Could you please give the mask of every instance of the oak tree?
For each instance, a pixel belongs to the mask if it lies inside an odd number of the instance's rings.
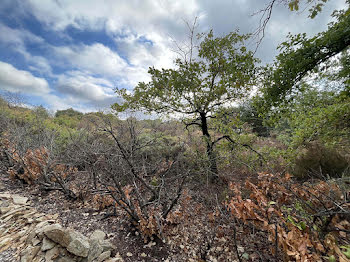
[[[250,35],[240,35],[237,31],[221,37],[216,37],[211,30],[209,33],[198,35],[199,45],[190,50],[190,59],[176,59],[174,68],[160,70],[150,66],[148,73],[152,76],[149,83],[141,82],[136,86],[131,94],[125,89],[120,89],[116,91],[124,100],[123,104],[116,103],[111,107],[120,112],[127,110],[138,110],[163,114],[175,114],[191,120],[186,123],[186,127],[194,125],[199,127],[206,145],[206,150],[212,181],[216,178],[218,173],[214,149],[214,145],[219,140],[214,140],[208,125],[208,120],[214,117],[218,110],[248,97],[251,90],[254,86],[258,69],[256,65],[258,61],[249,50],[245,47],[244,43]]]

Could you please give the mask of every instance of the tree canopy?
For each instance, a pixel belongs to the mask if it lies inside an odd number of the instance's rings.
[[[336,55],[346,50],[350,44],[350,9],[335,12],[334,15],[338,20],[330,24],[328,30],[320,33],[313,37],[307,39],[306,34],[289,35],[289,40],[281,44],[279,48],[281,51],[272,67],[267,67],[264,88],[264,100],[268,106],[275,106],[286,99],[298,86],[300,82],[305,76]]]
[[[178,113],[192,115],[197,115],[201,113],[210,114],[225,103],[245,97],[254,84],[254,76],[257,70],[255,65],[258,60],[254,58],[252,52],[248,51],[244,45],[244,41],[249,37],[246,35],[240,35],[235,31],[223,37],[215,37],[212,31],[205,35],[202,35],[203,39],[199,46],[197,58],[193,58],[189,61],[184,61],[180,59],[175,60],[175,69],[163,69],[159,70],[152,67],[149,70],[152,80],[148,83],[141,82],[135,88],[131,95],[124,89],[116,91],[125,99],[123,104],[114,104],[112,107],[118,111],[123,111],[127,109],[144,110],[149,112],[164,113]]]
[[[197,50],[190,50],[190,53],[197,51],[198,57],[192,57],[188,60],[177,59],[175,62],[175,68],[169,69],[156,69],[152,66],[149,70],[152,80],[147,83],[141,82],[135,88],[132,94],[128,93],[125,89],[117,90],[117,92],[124,100],[123,104],[114,104],[113,108],[120,112],[124,111],[128,109],[135,110],[143,110],[149,112],[172,114],[181,114],[191,119],[187,126],[194,125],[199,126],[206,141],[207,147],[207,152],[210,162],[212,172],[217,173],[215,158],[213,151],[213,145],[216,143],[211,138],[208,127],[208,118],[213,117],[215,113],[221,108],[248,97],[256,81],[257,67],[258,59],[254,58],[253,53],[245,48],[244,41],[248,39],[250,35],[241,35],[237,32],[233,32],[223,37],[215,37],[213,31],[199,36],[201,41]]]

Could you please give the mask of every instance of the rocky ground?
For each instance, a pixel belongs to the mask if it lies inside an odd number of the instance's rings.
[[[59,223],[64,227],[73,229],[86,236],[92,234],[95,230],[100,229],[106,232],[108,238],[115,248],[110,255],[114,256],[119,253],[124,259],[124,261],[165,261],[170,255],[167,246],[159,240],[155,240],[148,243],[144,243],[141,237],[129,224],[125,217],[121,216],[116,217],[108,216],[108,211],[100,211],[92,208],[87,204],[82,202],[66,200],[62,193],[57,191],[45,192],[36,187],[24,185],[20,182],[9,179],[7,175],[3,173],[0,176],[0,195],[13,194],[22,196],[28,199],[28,203],[30,207],[35,209],[37,213],[42,213],[55,218],[55,222]],[[7,249],[4,251],[0,252],[0,261],[16,261],[14,255],[16,250]],[[0,225],[4,222],[0,219]],[[171,259],[170,261],[180,261]]]
[[[114,252],[115,248],[106,238],[106,234],[100,230],[96,230],[88,237],[72,229],[62,227],[57,221],[59,215],[49,215],[41,213],[31,206],[28,198],[8,192],[0,193],[0,249],[1,261],[42,262],[51,262],[55,261],[62,262],[111,262],[124,261],[118,253]]]

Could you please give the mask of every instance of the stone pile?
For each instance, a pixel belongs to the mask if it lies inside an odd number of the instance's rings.
[[[39,213],[27,203],[29,199],[16,195],[6,194],[0,194],[0,253],[9,249],[13,250],[14,256],[22,262],[76,262],[105,262],[123,261],[119,254],[111,258],[113,247],[109,241],[105,240],[106,235],[103,231],[97,230],[87,237],[80,233],[71,229],[62,227],[57,221],[58,215],[47,215]]]

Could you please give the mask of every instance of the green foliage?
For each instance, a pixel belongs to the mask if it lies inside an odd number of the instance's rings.
[[[300,87],[300,82],[307,74],[316,69],[330,58],[344,51],[350,44],[350,39],[348,29],[350,26],[350,9],[336,12],[334,14],[338,21],[330,24],[327,31],[321,33],[311,38],[307,38],[306,34],[288,35],[289,40],[283,43],[279,46],[280,52],[273,66],[269,66],[265,68],[265,79],[263,91],[265,104],[265,111],[272,107],[275,107],[281,104],[290,102],[293,97],[293,93]]]
[[[268,126],[264,123],[264,118],[260,115],[257,107],[253,100],[247,103],[242,105],[239,109],[240,113],[240,120],[243,122],[247,123],[252,127],[252,131],[258,135],[259,136],[265,137],[269,136],[269,130]]]
[[[195,116],[202,112],[206,114],[214,112],[223,105],[228,102],[241,99],[247,96],[254,83],[256,70],[255,63],[258,61],[253,56],[252,52],[246,49],[243,42],[249,37],[246,35],[240,35],[235,32],[229,34],[223,37],[215,37],[212,31],[205,35],[201,35],[203,40],[200,44],[198,52],[198,58],[194,58],[190,61],[182,61],[178,58],[175,62],[175,69],[165,69],[159,70],[152,67],[148,70],[153,80],[148,83],[139,83],[135,88],[133,94],[129,94],[125,89],[117,90],[118,94],[122,96],[124,100],[124,104],[114,104],[113,108],[120,112],[129,109],[160,113],[177,113]]]
[[[56,115],[55,113],[55,117],[59,118],[61,116],[78,117],[80,117],[84,114],[71,108],[68,109],[62,110],[57,110]]]

